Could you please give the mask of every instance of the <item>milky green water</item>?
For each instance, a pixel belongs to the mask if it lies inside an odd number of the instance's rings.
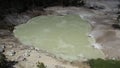
[[[41,49],[45,50],[56,55],[56,56],[61,57],[64,59],[73,60],[82,59],[79,57],[92,58],[102,58],[104,57],[103,53],[99,50],[96,49],[92,47],[90,41],[93,41],[87,35],[90,30],[90,25],[83,20],[77,15],[68,15],[64,16],[42,16],[36,17],[30,20],[27,24],[23,24],[19,26],[17,26],[15,32],[14,30],[15,35],[23,44],[28,45],[32,45],[40,48]]]

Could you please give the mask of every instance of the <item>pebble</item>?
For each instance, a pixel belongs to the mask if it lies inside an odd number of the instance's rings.
[[[0,48],[0,53],[1,53],[5,50],[3,48]]]
[[[24,56],[20,56],[16,59],[19,61],[26,61],[26,58]]]
[[[35,50],[37,51],[41,50],[39,48],[35,47]]]
[[[2,53],[4,51],[5,45],[0,45],[0,53]]]
[[[34,47],[30,47],[30,50],[34,50],[35,48]]]
[[[8,56],[13,56],[17,53],[13,50],[10,51],[6,53]]]
[[[29,57],[30,55],[31,50],[26,50],[28,51],[25,51],[24,55],[25,57]]]
[[[5,47],[5,45],[1,45],[0,47],[4,49]]]

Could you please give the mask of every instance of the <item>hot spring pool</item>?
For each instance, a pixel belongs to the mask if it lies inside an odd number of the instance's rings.
[[[23,24],[19,26],[17,26],[15,31],[14,32],[15,35],[23,44],[28,45],[32,45],[38,47],[43,50],[45,50],[51,53],[57,55],[55,56],[62,57],[64,59],[70,60],[74,60],[86,58],[103,58],[104,56],[104,55],[101,51],[96,49],[91,46],[91,42],[94,40],[92,39],[87,36],[91,28],[89,24],[85,21],[81,19],[78,15],[66,15],[64,16],[39,16],[34,18],[30,20],[25,24]]]

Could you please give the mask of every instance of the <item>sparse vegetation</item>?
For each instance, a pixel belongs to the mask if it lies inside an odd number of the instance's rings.
[[[5,55],[1,54],[0,55],[0,68],[7,68],[6,62],[7,62]]]
[[[120,60],[113,60],[107,59],[109,60],[97,59],[92,59],[88,61],[89,64],[91,68],[120,68]]]
[[[8,61],[5,55],[1,53],[0,54],[0,68],[14,68],[13,65],[14,65],[18,62],[14,61]]]
[[[43,62],[37,62],[37,67],[40,68],[46,68],[46,67]]]

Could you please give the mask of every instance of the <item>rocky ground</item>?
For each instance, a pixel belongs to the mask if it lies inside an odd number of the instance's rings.
[[[120,55],[120,41],[120,33],[119,29],[114,29],[112,26],[113,23],[116,23],[115,18],[117,17],[116,14],[108,13],[103,12],[103,11],[91,9],[87,9],[83,7],[79,8],[73,7],[48,7],[50,8],[46,8],[45,10],[48,16],[49,15],[60,15],[75,14],[79,14],[81,18],[82,18],[88,21],[92,27],[91,31],[90,32],[90,36],[94,38],[95,38],[96,42],[94,43],[99,43],[102,47],[101,49],[105,55],[107,57],[105,58],[119,59]],[[50,68],[89,68],[89,66],[87,64],[76,61],[70,62],[63,60],[62,59],[57,57],[57,59],[55,56],[45,52],[35,47],[31,47],[26,45],[26,46],[22,44],[15,38],[13,32],[12,34],[9,30],[3,29],[1,29],[0,32],[0,52],[4,52],[4,53],[10,61],[11,60],[18,61],[18,63],[13,67],[18,68],[36,68],[36,64],[38,61],[43,62],[44,62],[47,67]]]
[[[36,67],[38,62],[43,62],[47,68],[89,68],[89,66],[87,64],[79,62],[80,61],[76,62],[72,61],[71,62],[63,60],[62,58],[56,57],[53,55],[37,48],[36,47],[28,46],[26,44],[26,46],[22,44],[17,40],[19,39],[17,39],[12,35],[8,35],[10,36],[5,36],[0,38],[0,43],[1,41],[0,46],[1,47],[0,50],[2,53],[2,50],[8,59],[9,60],[18,62],[13,66],[16,68],[38,68]]]

